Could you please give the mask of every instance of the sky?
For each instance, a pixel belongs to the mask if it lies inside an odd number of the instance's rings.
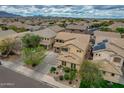
[[[93,5],[95,6],[91,5],[45,5],[47,6],[39,5],[1,5],[0,7],[0,11],[4,11],[6,12],[15,14],[23,16],[41,16],[39,15],[43,16],[62,17],[66,17],[83,18],[124,18],[124,5]]]

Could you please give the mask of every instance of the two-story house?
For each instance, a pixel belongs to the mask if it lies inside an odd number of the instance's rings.
[[[58,33],[55,39],[54,50],[55,52],[59,53],[58,56],[57,61],[58,59],[59,65],[62,65],[70,68],[74,68],[78,70],[80,69],[80,66],[83,61],[85,55],[89,45],[90,37],[89,35],[81,34],[72,33],[66,32],[62,32]]]
[[[97,36],[95,42],[95,44],[93,48],[93,62],[98,63],[99,63],[101,67],[100,66],[100,70],[103,72],[103,76],[105,80],[117,83],[120,83],[120,78],[123,78],[123,74],[124,62],[124,39],[118,38],[111,38],[107,37]]]
[[[64,29],[58,26],[51,26],[45,29],[34,32],[32,32],[33,34],[38,35],[41,37],[41,41],[40,44],[44,46],[48,49],[52,48],[55,40],[55,38],[58,32],[62,31]]]

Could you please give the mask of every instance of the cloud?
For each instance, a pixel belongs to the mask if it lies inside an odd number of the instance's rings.
[[[3,11],[19,15],[24,16],[39,16],[37,15],[46,16],[53,16],[64,17],[68,17],[85,18],[124,18],[124,6],[120,5],[99,5],[95,6],[97,5],[92,6],[86,5],[82,6],[84,5],[50,5],[46,6],[40,5],[15,5],[11,6],[13,5],[7,6],[5,5],[3,6],[4,5],[0,6],[0,11]]]
[[[96,9],[101,10],[114,9],[124,9],[124,6],[122,5],[96,5],[98,6],[93,6],[95,10]]]

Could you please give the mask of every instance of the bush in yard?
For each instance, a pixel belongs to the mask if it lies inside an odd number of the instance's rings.
[[[56,68],[55,67],[51,67],[50,72],[51,73],[55,72],[56,70]]]
[[[69,76],[70,74],[70,79],[71,81],[75,79],[76,77],[76,72],[72,70],[71,72],[70,70]]]
[[[39,64],[41,63],[45,56],[45,49],[43,47],[39,46],[35,48],[23,48],[22,53],[22,57],[24,61],[27,65],[32,65],[32,67],[34,67]]]
[[[64,75],[64,79],[67,80],[69,80],[69,74],[65,73]]]
[[[61,81],[65,79],[64,78],[61,74],[61,76],[59,76],[59,78]]]
[[[124,33],[124,28],[123,27],[119,27],[115,29],[117,30],[116,31],[119,33],[120,33],[120,34],[122,38],[122,34]]]
[[[68,67],[64,67],[63,69],[65,73],[69,73],[70,72],[70,68]]]
[[[22,42],[24,47],[29,48],[34,48],[38,47],[38,46],[40,43],[40,37],[36,35],[30,34],[26,34],[26,35],[22,37]]]
[[[8,38],[5,39],[1,41],[0,42],[0,52],[2,56],[3,57],[7,57],[12,54],[13,54],[13,52],[15,45],[15,40]]]

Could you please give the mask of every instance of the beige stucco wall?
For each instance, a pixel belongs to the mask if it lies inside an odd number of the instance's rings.
[[[82,60],[85,54],[84,53],[84,51],[83,51],[79,48],[73,45],[68,45],[63,47],[64,48],[68,48],[70,50],[68,52],[75,54],[81,58]],[[80,50],[82,52],[77,52],[77,50]],[[61,53],[64,53],[62,50]]]
[[[114,54],[113,52],[105,51],[100,51],[98,52],[94,52],[93,59],[94,60],[104,60],[105,59],[109,61],[110,62],[111,62],[117,66],[120,66],[121,67],[124,61],[124,59],[122,57],[118,56],[110,56]],[[118,57],[121,58],[121,62],[120,63],[114,62],[113,58],[114,60],[114,57]],[[96,54],[97,54],[97,55],[96,56]],[[100,55],[99,56],[99,54],[100,54]]]
[[[52,44],[53,42],[54,44],[54,38],[50,38],[46,39],[42,38],[44,39],[41,39],[41,43],[46,43],[48,45]]]
[[[94,52],[93,56],[93,60],[101,60],[106,59],[107,60],[111,60],[111,59],[110,55],[114,53],[106,51],[100,51],[98,52]],[[97,54],[97,55],[96,56],[96,54]]]
[[[121,67],[123,65],[124,59],[122,57],[118,56],[112,56],[111,58],[111,62],[115,64],[117,66]],[[121,59],[121,62],[120,63],[116,62],[114,62],[114,57],[117,57]]]
[[[120,75],[116,74],[113,76],[110,75],[113,73],[107,72],[103,75],[103,78],[108,81],[114,82],[115,83],[119,83],[119,81]]]
[[[72,68],[71,67],[71,63],[70,62],[66,62],[66,67]],[[80,65],[77,65],[76,63],[76,68],[79,72],[80,69]],[[62,65],[62,61],[58,60],[58,65]]]

